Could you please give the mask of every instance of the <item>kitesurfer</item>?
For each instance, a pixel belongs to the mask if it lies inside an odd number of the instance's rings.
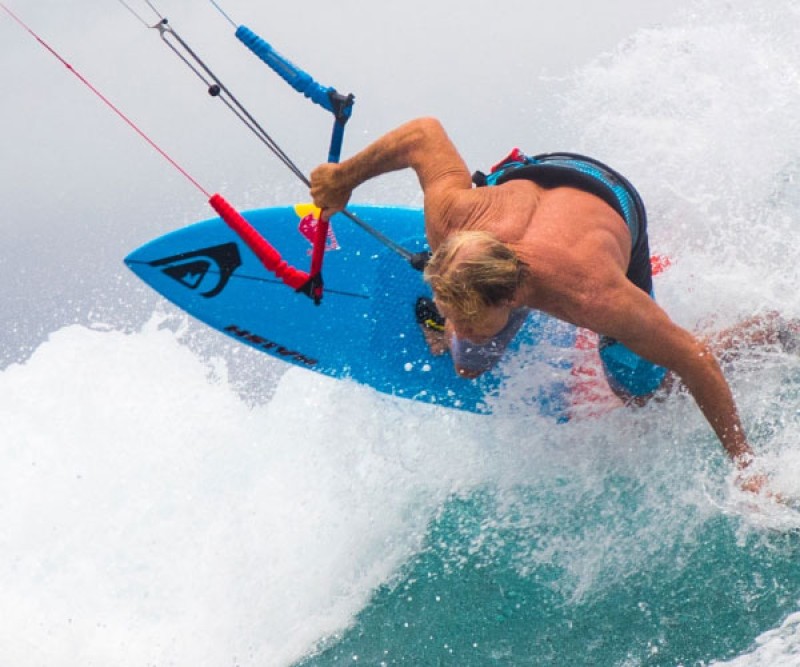
[[[645,211],[638,194],[626,179],[599,162],[570,154],[553,154],[530,159],[516,151],[488,176],[479,175],[478,184],[492,187],[474,187],[468,168],[440,123],[430,117],[410,121],[383,136],[343,163],[319,165],[311,174],[311,194],[316,204],[330,215],[345,208],[355,187],[380,174],[411,167],[417,174],[424,196],[426,234],[433,253],[425,271],[436,304],[417,304],[423,319],[438,312],[444,319],[443,336],[460,375],[473,378],[492,365],[520,326],[528,309],[536,309],[601,335],[601,355],[611,388],[626,401],[641,404],[676,378],[691,393],[735,465],[744,471],[754,459],[732,394],[708,339],[703,339],[678,326],[653,299]],[[754,474],[743,476],[743,488],[760,490],[764,478]]]

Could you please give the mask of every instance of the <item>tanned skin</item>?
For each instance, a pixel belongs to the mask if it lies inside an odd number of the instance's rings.
[[[339,164],[322,164],[311,173],[311,194],[316,205],[330,215],[345,208],[355,187],[386,172],[409,168],[416,172],[423,192],[426,234],[433,251],[449,234],[462,230],[486,230],[508,245],[530,269],[530,277],[520,288],[504,314],[494,314],[493,332],[503,327],[512,308],[523,305],[615,339],[640,356],[671,371],[691,393],[728,454],[740,469],[747,468],[753,457],[729,386],[709,345],[675,323],[655,301],[626,278],[632,240],[626,223],[612,207],[596,196],[570,187],[543,188],[528,180],[513,180],[498,186],[474,189],[468,168],[438,120],[423,117],[407,123],[381,137],[353,157]],[[742,486],[756,492],[764,482],[759,475],[745,479]],[[469,337],[464,324],[457,321],[448,324],[457,335]]]

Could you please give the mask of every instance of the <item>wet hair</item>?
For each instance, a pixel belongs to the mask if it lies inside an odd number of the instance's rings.
[[[470,322],[478,319],[487,307],[498,306],[513,299],[518,288],[528,274],[528,268],[517,256],[514,251],[491,234],[483,231],[461,231],[448,236],[431,257],[425,269],[424,277],[433,290],[436,301]]]

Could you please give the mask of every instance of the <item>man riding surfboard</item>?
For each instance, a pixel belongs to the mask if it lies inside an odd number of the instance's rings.
[[[490,187],[474,188],[468,168],[439,122],[431,117],[410,121],[383,136],[343,163],[319,165],[311,174],[311,194],[316,205],[330,215],[345,208],[355,187],[378,175],[410,167],[416,172],[424,194],[425,230],[433,254],[424,273],[433,290],[436,309],[445,319],[445,334],[458,374],[472,378],[489,368],[497,356],[491,350],[504,347],[517,331],[527,309],[537,309],[569,323],[595,331],[601,336],[601,356],[611,388],[629,402],[644,403],[659,389],[676,377],[691,393],[735,465],[743,472],[754,460],[733,397],[709,343],[677,325],[652,298],[646,220],[640,196],[622,176],[592,159],[563,153],[535,173],[535,167],[552,155],[525,164],[524,156],[516,155],[519,167]],[[743,476],[742,488],[759,491],[765,479],[759,475]],[[563,170],[546,172],[547,166]]]

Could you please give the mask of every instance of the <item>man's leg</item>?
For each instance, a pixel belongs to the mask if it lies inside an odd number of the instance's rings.
[[[800,320],[787,319],[774,310],[762,315],[753,316],[733,326],[716,333],[707,336],[706,339],[722,363],[729,363],[735,361],[754,348],[771,346],[789,353],[800,353]]]

